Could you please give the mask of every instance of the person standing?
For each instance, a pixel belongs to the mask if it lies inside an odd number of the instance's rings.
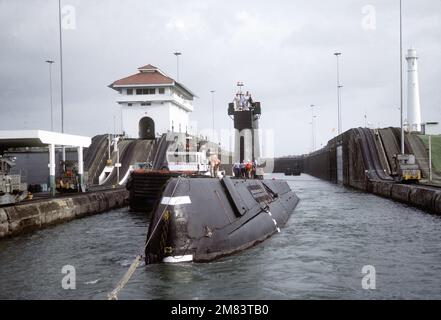
[[[245,98],[243,94],[240,94],[240,109],[241,111],[245,109],[246,102]]]
[[[246,177],[250,179],[252,178],[252,175],[253,165],[251,161],[247,161],[245,165],[246,171]]]
[[[245,180],[246,176],[246,163],[244,159],[242,163],[240,163],[240,174],[241,178],[244,178]]]
[[[240,109],[240,98],[239,93],[237,93],[234,99],[234,105],[235,111],[239,111]]]
[[[218,177],[218,174],[220,163],[221,162],[218,157],[216,153],[212,153],[210,157],[211,173],[212,177]]]
[[[241,174],[240,167],[240,163],[234,163],[233,168],[233,174],[235,178],[240,178]]]
[[[249,91],[247,91],[244,98],[244,110],[249,110],[251,106],[251,97]]]

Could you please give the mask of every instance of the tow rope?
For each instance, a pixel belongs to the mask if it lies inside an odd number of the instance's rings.
[[[130,279],[142,260],[142,255],[138,254],[132,263],[129,269],[120,281],[113,291],[108,294],[108,300],[118,300],[118,295],[120,291],[121,291]]]

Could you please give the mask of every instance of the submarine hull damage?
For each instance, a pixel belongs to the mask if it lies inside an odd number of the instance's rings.
[[[146,263],[171,262],[207,262],[229,255],[256,245],[279,231],[285,224],[294,210],[299,200],[284,180],[267,180],[239,179],[227,177],[222,179],[174,177],[170,179],[165,188],[160,201],[154,210],[148,233],[145,253]]]

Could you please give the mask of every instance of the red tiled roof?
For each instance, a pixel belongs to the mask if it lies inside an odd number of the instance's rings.
[[[173,84],[174,80],[164,75],[157,71],[152,72],[140,72],[136,74],[130,76],[116,81],[110,87],[125,85],[142,85],[165,84]],[[145,67],[139,68],[141,69]]]
[[[150,69],[150,70],[152,69],[157,70],[158,68],[150,64],[143,66],[138,68],[138,70],[146,69]]]
[[[197,97],[196,95],[180,83],[169,77],[158,68],[150,64],[138,68],[139,73],[120,79],[112,83],[109,87],[115,90],[119,90],[114,86],[124,86],[163,85],[174,85],[180,88],[186,92],[193,97]]]

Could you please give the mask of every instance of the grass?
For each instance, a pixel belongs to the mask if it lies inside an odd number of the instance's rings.
[[[432,164],[435,170],[439,172],[441,172],[441,135],[432,135],[431,137],[432,151]],[[427,149],[429,148],[429,136],[427,135],[418,135],[418,136],[422,141]]]

